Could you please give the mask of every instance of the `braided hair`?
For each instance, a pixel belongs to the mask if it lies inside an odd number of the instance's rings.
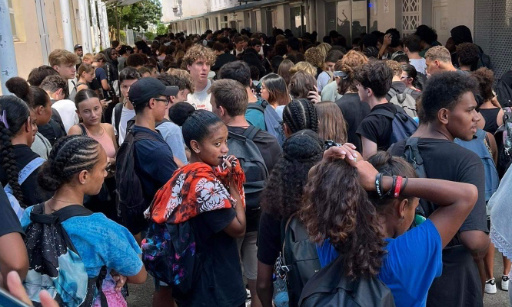
[[[74,175],[84,170],[91,171],[98,161],[100,145],[97,141],[89,137],[80,135],[73,135],[61,138],[55,143],[48,159],[42,166],[41,170],[38,175],[38,182],[42,189],[50,192],[54,192],[59,189],[62,185],[71,181]]]
[[[185,143],[190,150],[192,150],[191,145],[191,141],[194,140],[199,142],[210,134],[209,127],[217,124],[222,122],[218,116],[211,112],[204,110],[196,110],[186,119],[182,126],[182,131]]]
[[[305,129],[309,129],[318,132],[318,119],[316,110],[312,102],[306,99],[296,99],[287,105],[286,105],[283,111],[283,120],[292,133]]]
[[[20,186],[18,182],[19,170],[16,164],[16,158],[13,151],[13,147],[11,140],[23,127],[30,115],[30,110],[26,103],[21,99],[15,96],[9,95],[11,96],[0,96],[0,116],[5,115],[6,126],[4,122],[0,120],[0,152],[1,166],[6,174],[8,182],[12,189],[14,195],[22,208],[26,207],[23,201],[23,194]]]

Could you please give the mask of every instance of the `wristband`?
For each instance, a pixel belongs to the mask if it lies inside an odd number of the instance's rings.
[[[382,173],[378,173],[376,176],[375,182],[376,188],[377,193],[381,199],[383,197],[381,189],[381,185]]]
[[[401,176],[397,176],[396,179],[396,184],[394,188],[394,198],[398,198],[398,197],[400,194],[402,179],[402,177]]]
[[[380,198],[382,198],[386,196],[391,197],[394,190],[395,190],[396,184],[397,176],[392,176],[393,181],[392,184],[391,188],[384,194],[382,195],[384,196]]]
[[[404,191],[407,185],[408,181],[408,177],[403,178],[405,179],[405,180],[401,188],[401,191]]]

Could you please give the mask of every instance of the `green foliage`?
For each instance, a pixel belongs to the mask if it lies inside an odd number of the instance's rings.
[[[126,26],[130,29],[137,31],[141,28],[147,30],[149,24],[158,24],[162,16],[161,4],[159,0],[144,0],[128,6],[117,6],[117,4],[108,7],[107,12],[109,25],[119,30],[125,28]]]
[[[159,22],[157,25],[157,35],[164,35],[168,34],[168,26],[167,26],[164,24]]]

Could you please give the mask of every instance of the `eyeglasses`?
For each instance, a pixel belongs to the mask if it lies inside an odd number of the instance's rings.
[[[170,100],[167,96],[166,98],[153,98],[157,101],[160,101],[165,103],[166,107],[168,104],[169,106]]]

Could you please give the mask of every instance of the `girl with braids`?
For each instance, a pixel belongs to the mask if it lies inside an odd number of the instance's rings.
[[[388,152],[379,152],[365,162],[350,143],[343,146],[330,148],[324,155],[324,160],[310,171],[308,183],[305,187],[304,206],[300,215],[313,241],[324,244],[317,248],[321,265],[325,266],[340,255],[343,260],[343,274],[351,278],[376,276],[390,288],[397,306],[426,306],[427,293],[434,279],[442,274],[442,250],[454,236],[474,206],[478,193],[476,187],[470,184],[435,179],[417,178],[414,169],[403,158],[393,157]],[[437,204],[438,208],[427,220],[418,226],[409,230],[414,219],[419,197]]]
[[[107,276],[102,283],[102,289],[107,299],[108,306],[126,306],[126,302],[120,292],[125,281],[132,283],[144,283],[147,275],[139,255],[140,250],[134,238],[127,229],[107,218],[102,213],[94,213],[90,215],[70,217],[61,224],[82,260],[89,278],[97,277],[100,273],[102,267],[107,266]],[[38,181],[41,187],[54,195],[47,201],[42,203],[42,214],[48,215],[70,206],[76,205],[83,206],[84,195],[95,195],[100,191],[106,174],[107,158],[104,148],[95,140],[86,136],[75,135],[62,138],[56,142],[48,160],[44,163],[38,177]],[[22,226],[25,230],[32,223],[30,214],[37,206],[27,208],[21,221]],[[94,306],[100,306],[100,295],[96,296]],[[127,277],[118,277],[117,274]],[[115,281],[112,275],[116,275]]]
[[[196,259],[202,259],[202,268],[188,296],[182,297],[174,293],[174,297],[180,306],[244,306],[246,295],[242,275],[236,239],[244,236],[246,228],[245,205],[243,190],[245,176],[239,164],[234,156],[227,156],[228,150],[227,144],[228,128],[215,114],[205,110],[197,110],[184,122],[182,129],[185,143],[191,152],[190,163],[176,170],[170,180],[157,192],[148,212],[153,223],[179,224],[189,221],[195,235]],[[149,253],[148,259],[152,258],[151,253],[158,244],[153,237],[147,237],[143,241],[144,258]],[[170,300],[171,288],[160,281],[161,287],[156,293],[160,299],[166,292]]]
[[[85,204],[86,207],[94,212],[101,212],[111,219],[117,221],[117,211],[115,205],[115,197],[113,194],[116,185],[112,166],[115,164],[116,153],[118,149],[117,143],[113,126],[110,124],[101,122],[103,110],[99,98],[93,90],[87,89],[78,92],[75,97],[75,103],[77,108],[77,112],[82,122],[77,125],[72,126],[67,135],[81,135],[88,136],[96,140],[100,144],[107,154],[108,166],[108,176],[100,193],[92,197],[87,197]]]
[[[0,96],[0,155],[1,159],[0,176],[0,181],[5,188],[8,184],[12,190],[12,194],[18,200],[21,209],[29,206],[49,199],[51,195],[40,190],[37,181],[37,174],[39,167],[43,161],[39,156],[30,149],[33,142],[37,129],[37,119],[31,115],[31,110],[25,102],[16,96]],[[19,175],[22,170],[28,175],[23,182],[19,185]],[[15,208],[16,212],[22,214],[20,208]]]
[[[30,109],[30,114],[33,119],[36,119],[37,126],[42,126],[48,124],[52,115],[51,101],[49,95],[41,88],[34,86],[29,86],[25,80],[19,77],[13,77],[6,82],[6,85],[11,93],[13,93],[27,103]],[[31,149],[37,154],[44,159],[47,159],[50,151],[51,151],[51,144],[46,137],[42,135],[38,130],[35,135],[34,141],[31,146]]]
[[[273,285],[272,280],[273,269],[283,245],[281,237],[281,223],[287,220],[300,210],[304,186],[307,180],[307,175],[311,167],[322,159],[323,149],[323,142],[316,133],[310,130],[302,130],[289,137],[283,144],[283,154],[274,167],[261,196],[262,214],[260,220],[258,235],[258,268],[257,283],[258,295],[264,307],[272,306]],[[296,306],[300,297],[294,297],[290,291],[290,306]]]
[[[285,136],[288,137],[299,130],[308,129],[318,132],[318,120],[317,113],[315,107],[312,102],[306,99],[298,99],[293,101],[286,105],[283,112],[283,125]]]

